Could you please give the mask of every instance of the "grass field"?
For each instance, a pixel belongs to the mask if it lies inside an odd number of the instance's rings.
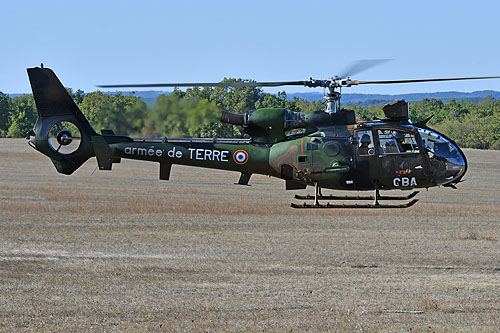
[[[113,171],[94,171],[97,163],[92,159],[70,177],[58,174],[49,159],[29,147],[25,140],[0,138],[0,331],[181,331],[418,331],[500,331],[500,151],[464,150],[469,162],[469,171],[458,189],[432,188],[419,194],[420,201],[413,207],[402,210],[295,210],[288,207],[294,193],[285,191],[283,181],[253,175],[249,186],[237,186],[238,173],[174,166],[169,182],[158,180],[158,164],[125,160],[113,166]]]

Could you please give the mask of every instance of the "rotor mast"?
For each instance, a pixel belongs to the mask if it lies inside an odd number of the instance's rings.
[[[310,77],[309,81],[305,81],[304,84],[307,87],[321,87],[325,88],[327,92],[325,94],[324,98],[326,102],[325,108],[325,112],[329,114],[333,114],[337,113],[340,108],[341,90],[342,86],[348,86],[352,85],[356,81],[352,81],[348,78],[343,79],[336,76],[326,80],[316,80]]]
[[[336,83],[333,79],[329,79],[331,80],[331,82],[328,88],[328,92],[329,93],[325,94],[324,98],[326,102],[325,108],[325,112],[329,114],[335,114],[340,109],[341,87],[338,87],[340,91],[336,91],[337,86],[332,83]]]

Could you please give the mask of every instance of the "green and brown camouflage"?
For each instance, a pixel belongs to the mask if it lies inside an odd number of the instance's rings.
[[[356,122],[354,110],[340,109],[330,114],[322,110],[309,112],[295,112],[280,108],[254,110],[244,115],[224,112],[220,121],[242,127],[251,139],[147,138],[132,138],[115,134],[108,130],[96,133],[51,69],[34,67],[27,70],[39,116],[34,128],[30,135],[30,145],[50,158],[60,173],[71,174],[90,158],[96,156],[100,170],[111,170],[113,163],[119,163],[122,158],[154,162],[159,164],[159,179],[166,180],[170,179],[171,167],[175,164],[240,172],[238,184],[247,185],[252,174],[267,175],[283,179],[288,190],[304,189],[309,185],[317,188],[340,190],[378,190],[399,189],[405,190],[443,185],[453,187],[461,180],[467,169],[466,159],[462,151],[451,139],[427,127],[425,122],[413,125],[408,118],[408,105],[403,100],[384,106],[385,119],[366,122]]]

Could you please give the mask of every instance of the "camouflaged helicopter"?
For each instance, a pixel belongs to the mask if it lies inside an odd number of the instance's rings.
[[[95,156],[100,170],[111,170],[113,163],[120,163],[122,158],[157,162],[159,166],[159,179],[169,180],[172,165],[176,164],[240,172],[238,184],[247,186],[253,173],[284,179],[286,190],[299,190],[314,185],[314,195],[295,195],[301,203],[290,203],[293,208],[407,208],[417,203],[415,189],[442,186],[455,188],[467,172],[467,161],[463,152],[453,140],[427,126],[428,119],[418,123],[412,123],[409,118],[408,103],[404,101],[391,102],[382,108],[386,118],[365,122],[356,122],[355,111],[342,108],[340,104],[340,88],[358,85],[500,78],[499,76],[376,81],[352,81],[347,74],[324,80],[269,82],[172,83],[162,84],[107,85],[102,87],[202,87],[208,86],[231,87],[249,86],[254,87],[300,86],[325,88],[325,109],[311,112],[296,112],[281,108],[256,109],[244,114],[222,113],[220,122],[240,126],[250,139],[204,138],[134,138],[115,134],[110,130],[102,130],[100,135],[93,129],[52,70],[42,66],[27,69],[38,112],[38,119],[33,130],[28,133],[29,144],[51,159],[58,172],[70,175],[90,158]],[[321,189],[364,191],[375,191],[373,196],[345,196],[323,195]],[[414,190],[408,196],[381,196],[379,190]],[[353,67],[350,74],[373,64],[364,62]],[[405,204],[382,204],[386,200],[406,200]]]

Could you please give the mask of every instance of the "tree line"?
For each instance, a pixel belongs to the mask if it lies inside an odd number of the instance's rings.
[[[285,92],[274,94],[265,93],[262,89],[253,87],[207,87],[189,89],[185,91],[175,90],[169,95],[160,95],[150,107],[142,100],[133,94],[110,94],[97,91],[86,94],[81,90],[67,89],[73,99],[96,130],[111,129],[117,134],[148,137],[243,137],[242,133],[234,126],[220,123],[219,118],[222,110],[237,113],[244,113],[256,108],[275,107],[286,108],[293,111],[306,111],[319,110],[323,108],[322,100],[310,102],[296,97],[289,101]],[[462,147],[500,150],[500,102],[488,97],[478,103],[451,100],[448,104],[436,99],[423,99],[422,101],[410,103],[410,118],[415,123],[433,115],[428,125],[452,138]],[[24,137],[28,131],[32,129],[37,117],[36,107],[32,95],[22,95],[13,99],[0,91],[0,137]],[[382,118],[381,104],[364,107],[354,105],[344,106],[356,110],[357,120],[370,120],[373,114]],[[241,79],[225,79],[225,81],[244,81]]]

